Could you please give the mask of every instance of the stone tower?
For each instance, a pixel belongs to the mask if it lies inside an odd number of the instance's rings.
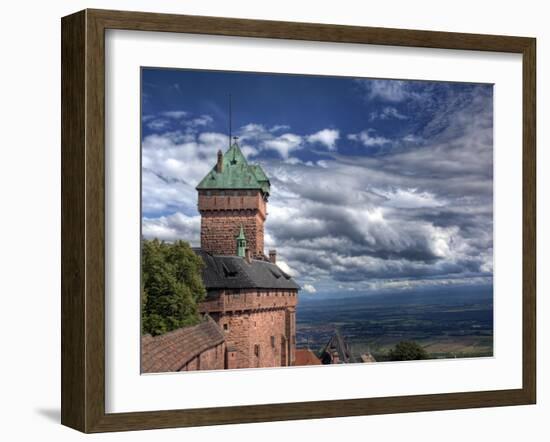
[[[299,287],[291,277],[279,268],[275,251],[271,250],[268,257],[264,255],[264,225],[266,218],[266,206],[270,190],[269,180],[259,165],[249,165],[236,142],[224,153],[218,152],[216,164],[197,186],[198,196],[198,208],[201,215],[201,248],[195,250],[204,262],[203,279],[207,292],[206,299],[199,304],[199,311],[210,316],[224,332],[226,347],[225,368],[240,368],[290,366],[295,364],[296,330],[296,307]]]
[[[201,215],[201,250],[216,255],[237,255],[236,239],[239,234],[244,232],[247,247],[254,258],[264,258],[264,225],[266,218],[266,207],[270,189],[270,183],[262,168],[258,165],[249,165],[238,145],[236,140],[224,155],[219,150],[216,164],[197,186],[198,196],[198,209]]]

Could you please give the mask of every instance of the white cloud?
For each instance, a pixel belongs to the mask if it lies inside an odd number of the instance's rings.
[[[169,120],[161,118],[156,118],[146,122],[146,126],[151,130],[160,131],[167,128],[170,124]]]
[[[155,238],[167,241],[183,240],[189,242],[191,246],[200,246],[200,216],[187,216],[181,213],[177,212],[174,214],[157,218],[143,218],[142,223],[142,233],[145,238]]]
[[[369,147],[381,146],[390,143],[391,141],[390,139],[380,136],[375,135],[375,131],[372,129],[368,129],[356,134],[349,134],[348,139],[355,141],[361,142],[364,146]]]
[[[406,83],[404,81],[396,80],[370,80],[370,98],[379,98],[387,101],[398,102],[403,100],[409,96]]]
[[[175,119],[180,119],[188,115],[189,115],[189,113],[185,111],[181,110],[177,111],[170,111],[162,112],[161,115],[163,115],[163,116]]]
[[[395,107],[387,106],[378,111],[375,111],[370,113],[369,119],[372,121],[379,119],[383,120],[392,119],[405,120],[409,117],[399,112]]]
[[[384,204],[384,206],[398,208],[410,209],[417,208],[426,208],[441,207],[446,205],[446,201],[438,199],[434,193],[426,191],[420,191],[414,188],[396,188],[398,189],[376,190],[372,190],[388,199]]]
[[[297,149],[301,147],[302,141],[302,137],[298,135],[290,133],[286,133],[277,137],[263,142],[263,146],[268,149],[271,149],[276,151],[280,154],[282,158],[288,158],[290,152]]]
[[[207,115],[201,115],[201,116],[193,118],[193,119],[186,121],[184,121],[184,125],[195,128],[201,126],[206,126],[212,123],[213,122],[213,118],[211,116]]]
[[[210,124],[214,121],[212,117],[205,114],[198,116],[192,117],[190,112],[180,110],[168,111],[162,112],[156,115],[147,115],[142,118],[148,128],[157,132],[161,132],[171,130],[177,130],[183,128],[188,132],[194,132],[198,128],[206,126]]]
[[[466,104],[460,101],[434,116],[426,132],[419,131],[390,140],[369,129],[346,136],[367,147],[385,146],[383,154],[372,156],[359,155],[355,157],[326,153],[322,159],[303,160],[301,149],[318,140],[308,139],[324,131],[308,134],[294,134],[289,127],[275,128],[252,123],[240,128],[241,146],[245,155],[260,159],[272,185],[265,236],[266,248],[277,248],[279,257],[278,264],[286,272],[296,277],[300,286],[311,285],[319,293],[337,289],[338,284],[358,291],[417,287],[421,285],[437,285],[490,282],[493,267],[492,234],[492,115],[489,97],[474,94]],[[143,207],[148,216],[144,220],[144,233],[170,240],[180,238],[198,245],[199,216],[182,215],[196,213],[196,184],[214,164],[217,149],[227,149],[227,135],[213,132],[187,133],[182,130],[146,137],[143,141]],[[155,213],[173,213],[155,217]]]
[[[336,150],[336,142],[340,136],[339,131],[334,129],[324,129],[320,131],[308,136],[306,140],[310,143],[319,143],[327,147],[330,151]]]
[[[250,123],[240,128],[239,132],[238,132],[241,142],[259,151],[264,150],[273,150],[279,153],[279,154],[283,159],[287,159],[292,151],[294,151],[302,147],[303,138],[299,135],[291,133],[287,133],[276,135],[262,125],[260,124]]]
[[[288,132],[289,126],[285,125],[276,125],[268,129],[263,125],[254,123],[250,123],[241,127],[238,133],[241,141],[247,145],[256,149],[257,153],[266,150],[276,151],[285,161],[289,161],[291,154],[303,148],[306,143],[317,143],[322,145],[332,151],[336,150],[336,142],[340,136],[339,130],[335,129],[323,129],[312,134],[301,135],[292,132]],[[290,161],[291,164],[300,161],[296,158]],[[276,133],[282,130],[287,130],[287,132],[280,134]]]
[[[242,153],[244,154],[247,159],[254,156],[258,155],[259,152],[258,149],[250,145],[242,145],[241,148]]]
[[[377,99],[389,102],[401,102],[407,99],[416,98],[421,98],[423,95],[410,89],[412,84],[410,81],[396,80],[372,80],[359,80],[367,92],[367,97],[370,99]]]
[[[153,134],[144,138],[142,142],[142,205],[145,213],[162,212],[168,210],[196,210],[196,192],[195,187],[211,168],[218,150],[227,148],[227,137],[222,134],[206,132],[201,133],[198,137],[180,132],[170,132],[162,134]]]
[[[298,276],[298,273],[292,268],[288,265],[286,261],[279,259],[277,261],[277,265],[281,270],[287,274],[292,277],[294,277]]]
[[[402,138],[402,141],[409,143],[412,143],[417,144],[422,142],[423,141],[422,137],[417,136],[412,134],[408,134]]]
[[[268,130],[271,132],[275,132],[283,130],[287,130],[290,129],[290,126],[286,125],[274,125]]]
[[[305,292],[312,294],[317,292],[317,289],[311,284],[307,283],[303,285],[302,288]]]

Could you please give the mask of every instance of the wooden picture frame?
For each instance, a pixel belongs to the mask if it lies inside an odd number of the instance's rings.
[[[300,419],[530,404],[536,401],[536,309],[535,302],[536,280],[536,69],[536,42],[533,38],[301,23],[98,10],[86,10],[62,18],[62,340],[62,424],[84,432],[99,432]],[[523,323],[522,389],[484,391],[275,404],[108,414],[105,410],[105,156],[105,29],[115,29],[315,41],[516,53],[522,55],[523,75]]]

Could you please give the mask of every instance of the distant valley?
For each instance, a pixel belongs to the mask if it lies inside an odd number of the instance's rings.
[[[337,328],[350,346],[352,353],[357,356],[368,351],[379,361],[384,360],[390,348],[401,341],[414,341],[421,345],[428,353],[430,358],[456,358],[493,356],[493,304],[492,287],[477,287],[468,289],[460,288],[430,289],[422,291],[409,291],[350,297],[336,297],[328,298],[302,297],[297,308],[297,348],[309,347],[313,352],[321,349],[328,341]]]

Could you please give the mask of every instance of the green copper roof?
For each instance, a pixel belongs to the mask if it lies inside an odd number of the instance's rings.
[[[265,194],[269,194],[270,188],[270,183],[260,165],[249,165],[245,157],[241,151],[236,141],[223,156],[222,163],[223,165],[221,173],[217,173],[216,164],[212,169],[200,182],[197,186],[197,190],[210,189],[261,189]]]

